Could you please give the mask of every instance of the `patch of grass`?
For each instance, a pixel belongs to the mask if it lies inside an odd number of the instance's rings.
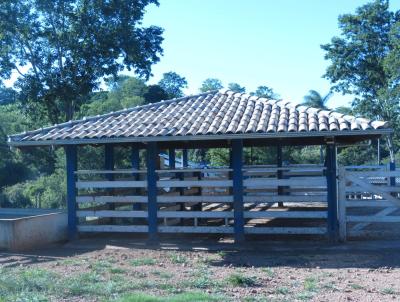
[[[128,271],[122,268],[116,267],[111,267],[109,270],[110,273],[113,274],[123,274],[127,272]]]
[[[7,301],[48,301],[49,297],[53,296],[56,291],[57,282],[59,276],[56,274],[43,269],[31,268],[22,270],[10,269],[0,269],[0,300]]]
[[[59,262],[58,263],[62,265],[69,266],[79,266],[83,264],[84,262],[84,260],[79,258],[67,258]]]
[[[356,290],[360,290],[365,288],[364,287],[358,284],[354,283],[349,285],[351,286],[350,287]]]
[[[184,256],[175,253],[170,255],[170,259],[173,264],[184,264],[188,263],[188,259]]]
[[[155,259],[146,257],[145,258],[141,258],[133,259],[129,261],[132,266],[149,266],[154,265],[158,262]]]
[[[315,292],[319,289],[318,288],[317,286],[318,282],[317,278],[313,277],[307,277],[304,282],[304,289],[307,291]]]
[[[94,271],[101,272],[109,269],[113,266],[112,265],[110,262],[103,260],[98,260],[100,261],[96,261],[89,264],[89,268],[93,270]]]
[[[273,269],[268,267],[264,268],[262,268],[262,270],[265,274],[266,273],[267,276],[271,278],[275,277],[276,274],[275,273]]]
[[[390,287],[389,288],[385,288],[380,292],[383,294],[389,295],[393,295],[397,294],[396,290]]]
[[[282,286],[283,287],[278,287],[276,290],[276,292],[277,294],[286,295],[290,293],[290,292],[289,288]]]
[[[133,293],[123,297],[116,301],[119,302],[197,302],[220,301],[222,297],[214,296],[199,292],[187,292],[185,293],[178,294],[167,297],[158,297],[145,294],[141,293]]]
[[[172,273],[161,271],[152,271],[151,274],[154,274],[152,275],[157,276],[164,279],[168,279],[173,277],[174,275]]]
[[[255,286],[257,282],[255,277],[252,277],[246,276],[240,273],[232,273],[227,279],[228,283],[229,283],[234,286],[242,286],[246,287]]]
[[[312,292],[305,291],[303,292],[302,292],[297,295],[297,299],[303,301],[307,301],[312,299],[314,295]]]
[[[217,253],[219,257],[224,258],[228,255],[227,254],[225,251],[220,251]]]

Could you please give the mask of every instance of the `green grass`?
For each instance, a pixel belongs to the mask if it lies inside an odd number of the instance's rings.
[[[262,271],[266,273],[267,276],[271,278],[275,277],[276,274],[275,273],[273,269],[268,267],[264,268],[262,268]]]
[[[314,277],[307,277],[304,282],[304,289],[307,291],[316,292],[318,289],[318,279]]]
[[[152,275],[157,276],[164,279],[169,279],[173,277],[174,275],[171,273],[163,271],[152,271],[151,273]]]
[[[113,267],[109,269],[109,272],[112,274],[124,274],[128,271],[127,270],[122,268],[117,267]]]
[[[365,288],[364,287],[358,284],[353,283],[355,284],[350,284],[350,287],[356,290],[360,290]]]
[[[398,293],[394,290],[396,289],[390,288],[385,288],[380,292],[383,294],[390,295],[394,295]]]
[[[246,287],[255,286],[257,282],[255,277],[251,277],[238,273],[233,273],[227,278],[227,282],[234,286],[241,286]]]
[[[133,259],[129,261],[132,266],[151,266],[156,264],[158,262],[155,259],[151,258],[144,257],[146,258],[141,258]]]
[[[282,286],[283,287],[278,287],[276,290],[276,292],[277,294],[286,295],[290,293],[290,292],[289,288]]]
[[[188,259],[185,256],[177,254],[176,255],[175,253],[170,255],[170,259],[173,264],[184,264],[188,263]]]
[[[158,297],[145,294],[141,293],[132,293],[121,298],[115,301],[120,302],[200,302],[225,301],[222,297],[210,295],[199,292],[187,292],[185,293],[178,294],[166,297]]]

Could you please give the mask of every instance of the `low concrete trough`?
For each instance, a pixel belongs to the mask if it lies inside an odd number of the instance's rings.
[[[30,209],[10,209],[0,208],[0,250],[26,250],[41,247],[47,244],[62,241],[67,239],[67,228],[68,222],[66,213],[62,211],[58,210]]]

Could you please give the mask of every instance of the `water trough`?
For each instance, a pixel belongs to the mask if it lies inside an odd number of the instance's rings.
[[[67,239],[67,214],[61,210],[29,209],[10,209],[0,208],[0,250],[27,250],[45,246],[47,244],[62,241]]]

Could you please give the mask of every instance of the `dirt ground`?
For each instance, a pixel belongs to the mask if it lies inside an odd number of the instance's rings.
[[[107,236],[87,238],[26,253],[0,252],[0,301],[163,301],[176,294],[192,292],[196,294],[192,298],[168,301],[361,301],[400,301],[400,241],[370,241],[350,242],[339,245],[332,245],[324,241],[303,240],[299,241],[253,240],[240,245],[233,244],[230,239],[205,238],[194,240],[190,237],[161,239],[157,244],[148,244],[144,238]],[[129,293],[145,293],[147,298],[136,296],[130,300],[122,298]],[[43,283],[33,283],[29,278],[36,278]],[[12,286],[21,283],[19,287]]]

